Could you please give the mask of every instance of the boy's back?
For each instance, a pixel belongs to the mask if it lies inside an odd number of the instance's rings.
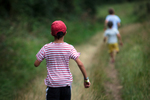
[[[116,15],[108,15],[106,18],[107,21],[112,21],[113,23],[113,27],[112,28],[118,29],[118,23],[122,22],[121,21],[120,18]]]
[[[45,84],[51,87],[59,87],[66,86],[66,84],[70,86],[72,82],[73,78],[72,79],[72,75],[69,68],[69,59],[76,59],[78,58],[80,54],[78,53],[77,52],[73,46],[65,42],[63,43],[55,43],[51,42],[51,43],[44,45],[40,51],[36,56],[39,61],[43,61],[41,60],[46,59],[47,68],[48,72],[47,74],[48,74],[46,79],[45,80]],[[51,79],[51,81],[48,80]],[[73,53],[75,54],[72,54]]]
[[[105,31],[104,36],[106,36],[108,39],[107,43],[108,42],[110,44],[117,43],[118,42],[117,35],[118,33],[119,35],[119,31],[117,29],[111,28],[109,28]]]

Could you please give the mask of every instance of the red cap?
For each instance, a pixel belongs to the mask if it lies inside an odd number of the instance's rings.
[[[54,21],[51,26],[51,33],[53,36],[57,36],[57,33],[60,32],[64,32],[62,33],[66,34],[66,30],[67,28],[63,21],[57,20],[58,21]]]

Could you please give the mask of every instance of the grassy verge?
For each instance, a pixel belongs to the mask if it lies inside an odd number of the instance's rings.
[[[44,72],[45,68],[45,64],[41,65],[42,67],[37,68],[35,69],[33,65],[33,64],[35,60],[35,56],[39,49],[45,44],[51,41],[53,41],[53,37],[50,34],[50,26],[53,21],[51,20],[45,20],[43,21],[34,19],[29,19],[25,20],[21,19],[21,21],[15,20],[17,21],[4,21],[0,18],[0,22],[3,23],[0,27],[0,48],[2,48],[0,51],[0,61],[1,59],[0,68],[0,99],[5,100],[10,99],[8,100],[12,99],[14,95],[16,95],[18,90],[23,88],[29,84],[37,75],[41,75]],[[98,19],[87,20],[87,15],[83,21],[79,18],[74,18],[72,21],[68,20],[60,19],[62,20],[66,23],[68,30],[67,28],[67,33],[65,37],[65,41],[69,43],[74,45],[78,45],[87,41],[91,36],[95,34],[97,30],[101,30],[103,25],[104,19],[107,14],[107,11],[109,7],[108,5],[106,6],[101,6],[98,11],[99,15],[97,17]],[[123,25],[129,23],[135,22],[134,18],[136,17],[132,15],[132,13],[133,9],[130,8],[134,7],[134,3],[129,4],[127,3],[128,4],[113,5],[110,7],[114,7],[116,11],[116,14],[119,15],[122,20]],[[103,70],[100,69],[98,72],[95,68],[95,73],[98,73],[93,75],[97,76],[93,79],[96,81],[95,89],[97,89],[97,92],[102,92],[100,93],[104,94],[104,90],[102,86],[104,84],[103,80],[105,76],[106,75],[102,76]],[[105,62],[105,59],[100,58],[100,65]],[[121,9],[127,9],[129,10],[122,11],[119,7],[124,7]],[[99,82],[99,75],[101,76],[101,80],[99,84],[98,80]],[[97,94],[97,98],[102,97],[98,95]],[[101,65],[104,66],[106,65]],[[98,89],[100,88],[101,90]]]
[[[4,23],[0,28],[1,33],[0,34],[0,48],[2,48],[0,51],[0,61],[1,59],[0,68],[0,99],[3,100],[9,100],[15,98],[14,96],[16,96],[18,91],[19,90],[24,88],[30,84],[34,79],[38,75],[42,75],[47,76],[43,74],[46,70],[46,68],[45,63],[42,63],[41,67],[37,68],[36,69],[33,65],[36,58],[35,56],[36,54],[44,44],[48,43],[52,41],[53,41],[53,37],[50,34],[50,26],[53,21],[48,20],[46,24],[46,22],[40,22],[37,20],[30,19],[29,21],[24,21],[20,22],[14,21],[9,21],[5,22],[1,20],[2,23]],[[101,26],[96,24],[98,24],[99,23],[94,23],[90,21],[79,21],[81,20],[76,21],[72,21],[62,20],[65,22],[68,29],[65,37],[65,41],[71,44],[76,45],[80,44],[88,40],[91,36],[95,34],[98,26]]]
[[[149,38],[150,34],[150,26],[149,22],[144,22],[146,23],[137,24],[133,24],[125,27],[120,30],[123,39],[124,45],[124,46],[120,48],[120,52],[117,56],[115,64],[115,68],[117,69],[119,73],[118,77],[120,80],[121,84],[123,87],[121,92],[122,94],[122,99],[125,100],[149,100],[150,96],[149,93],[150,89],[149,87],[150,83],[149,79],[150,75],[150,70],[149,72],[150,66],[150,50],[149,52],[150,46],[150,42]],[[98,63],[95,63],[93,73],[94,71],[93,78],[93,85],[94,83],[93,89],[97,91],[96,99],[94,100],[110,100],[113,98],[112,97],[105,94],[106,92],[104,88],[105,85],[104,85],[106,81],[109,81],[106,75],[105,70],[105,69],[108,65],[109,60],[109,56],[107,52],[107,46],[103,44],[101,48],[99,53],[96,55],[99,56]]]
[[[150,96],[149,95],[149,86],[150,82],[148,78],[150,77],[149,70],[150,62],[149,64],[150,56],[149,48],[150,46],[150,42],[148,38],[150,36],[149,33],[150,32],[149,28],[149,22],[140,24],[142,25],[137,24],[131,25],[129,24],[134,23],[140,21],[139,18],[138,14],[144,15],[139,12],[136,14],[139,10],[141,6],[140,5],[144,6],[145,4],[139,2],[137,6],[136,4],[138,3],[124,3],[125,4],[117,5],[106,5],[98,7],[98,15],[96,16],[103,18],[104,21],[104,19],[108,13],[108,11],[107,13],[109,7],[113,7],[115,10],[115,14],[116,14],[120,17],[122,21],[121,23],[123,28],[120,32],[122,36],[124,44],[124,45],[121,49],[121,51],[117,57],[116,67],[119,72],[119,78],[121,81],[121,85],[123,85],[122,94],[122,96],[123,100],[149,100]],[[99,98],[104,97],[106,97],[101,99],[103,100],[110,100],[113,98],[110,96],[106,96],[104,86],[106,80],[107,82],[107,78],[104,71],[105,67],[108,66],[108,61],[109,56],[107,52],[107,47],[103,45],[100,51],[99,56],[99,64],[95,66],[94,75],[93,74],[94,80],[94,89],[97,90],[98,94],[96,97]],[[144,9],[146,8],[141,8]],[[98,100],[100,99],[95,99]]]
[[[104,43],[100,48],[100,52],[97,53],[95,57],[96,57],[94,61],[94,63],[92,73],[93,73],[91,77],[92,77],[93,85],[92,89],[93,88],[96,92],[95,95],[95,99],[93,100],[110,100],[113,98],[110,96],[106,95],[105,87],[103,86],[105,86],[105,82],[108,81],[108,78],[105,72],[105,70],[108,65],[109,60],[109,56],[107,50],[106,51],[107,47]]]
[[[150,88],[149,89],[150,81],[149,79],[150,75],[150,70],[149,72],[150,66],[150,50],[149,52],[150,46],[150,41],[148,37],[150,37],[150,26],[149,22],[145,22],[147,23],[143,23],[139,26],[132,27],[132,30],[128,31],[122,31],[122,35],[124,44],[124,46],[121,50],[121,52],[117,57],[116,67],[118,70],[120,74],[120,77],[121,83],[123,86],[122,92],[122,96],[123,100],[149,100],[150,96],[149,94]]]

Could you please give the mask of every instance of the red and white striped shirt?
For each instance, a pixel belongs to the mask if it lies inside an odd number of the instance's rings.
[[[73,80],[73,78],[69,68],[69,59],[73,59],[76,60],[80,55],[73,46],[65,42],[63,43],[56,43],[50,42],[52,43],[46,44],[44,45],[37,54],[36,56],[39,61],[44,61],[42,60],[46,59],[47,71],[47,78],[45,80],[45,85],[49,86],[50,87],[63,87],[68,85],[69,86],[70,86]]]

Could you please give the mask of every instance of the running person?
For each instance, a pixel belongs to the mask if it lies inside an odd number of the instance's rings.
[[[54,21],[51,26],[51,35],[54,36],[54,41],[44,45],[39,51],[36,55],[37,60],[36,58],[35,64],[34,62],[35,67],[38,67],[43,60],[46,59],[47,72],[47,76],[45,80],[45,85],[47,86],[46,93],[46,100],[71,100],[71,86],[73,79],[72,75],[69,68],[69,59],[71,59],[75,60],[75,61],[79,67],[83,75],[84,79],[84,84],[85,88],[89,88],[90,87],[90,83],[84,66],[83,64],[78,57],[80,56],[80,52],[79,54],[73,46],[65,42],[64,41],[64,37],[67,32],[66,31],[67,28],[64,22],[57,20],[59,21]]]
[[[108,25],[108,29],[105,31],[104,36],[104,42],[105,42],[107,38],[108,48],[109,50],[108,51],[110,55],[112,64],[115,60],[115,55],[113,55],[119,52],[118,41],[119,38],[119,44],[122,45],[123,45],[121,37],[121,35],[120,35],[118,30],[114,28],[112,28],[113,24],[110,20],[107,24]]]
[[[106,30],[107,29],[107,25],[108,21],[112,21],[113,23],[112,29],[113,28],[114,28],[118,30],[118,26],[119,28],[121,26],[120,22],[121,24],[121,19],[116,15],[115,14],[114,10],[115,9],[111,8],[108,10],[109,14],[109,15],[106,16],[104,28]]]

